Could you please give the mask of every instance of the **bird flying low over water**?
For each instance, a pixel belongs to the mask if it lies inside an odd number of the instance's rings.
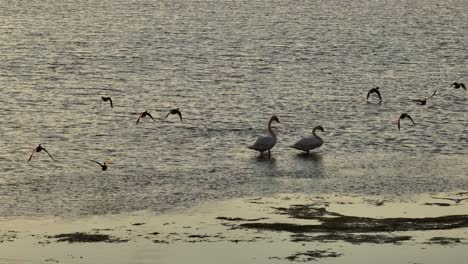
[[[113,103],[111,97],[106,97],[102,96],[101,99],[101,100],[105,102],[109,101],[110,103],[111,108],[113,108]]]
[[[102,163],[98,162],[99,161],[92,160],[90,159],[89,161],[99,164],[101,167],[102,171],[104,171],[108,169],[108,165],[106,164],[110,163],[110,161],[106,161]]]
[[[379,87],[374,88],[370,89],[367,95],[366,101],[367,99],[367,102],[371,94],[375,93],[375,95],[376,93],[379,99],[379,103],[380,103],[382,102],[382,98],[379,90]]]
[[[468,200],[468,198],[450,198],[436,197],[430,196],[431,198],[436,199],[440,199],[454,201],[455,203],[459,203],[464,200]]]
[[[405,113],[404,113],[402,114],[401,114],[398,120],[398,130],[400,130],[400,120],[403,119],[407,118],[411,120],[414,126],[415,124],[415,123],[409,114]]]
[[[450,87],[454,86],[455,89],[462,88],[465,90],[467,90],[467,89],[464,83],[459,83],[455,82],[451,84]]]
[[[40,145],[42,144],[40,144],[35,148],[34,149],[28,160],[28,163],[33,157],[33,155],[37,152],[45,151],[49,156],[51,158],[54,160],[54,159],[51,155],[45,148]]]
[[[324,130],[322,126],[316,126],[312,131],[313,136],[300,139],[300,140],[290,147],[296,149],[304,151],[310,154],[310,150],[320,147],[323,143],[323,139],[317,135],[316,134],[316,130],[320,130],[320,131],[324,132]]]
[[[410,100],[414,101],[420,104],[421,105],[426,105],[428,99],[432,98],[433,96],[437,94],[437,90],[435,90],[433,94],[431,96],[424,99],[411,99],[410,97]]]
[[[253,145],[247,147],[250,149],[252,149],[260,152],[260,156],[264,153],[262,152],[268,151],[268,154],[270,158],[271,156],[270,150],[274,147],[277,142],[277,138],[275,133],[271,130],[271,125],[273,121],[280,123],[279,118],[275,115],[274,115],[269,119],[268,126],[268,130],[270,135],[258,138]]]
[[[146,110],[144,112],[140,113],[138,118],[136,122],[137,125],[140,121],[140,119],[144,118],[148,116],[149,117],[155,122],[156,122],[155,120],[150,113]]]
[[[182,121],[182,115],[179,109],[179,108],[175,109],[171,109],[167,115],[166,115],[165,119],[170,115],[177,114],[179,116],[181,123]]]

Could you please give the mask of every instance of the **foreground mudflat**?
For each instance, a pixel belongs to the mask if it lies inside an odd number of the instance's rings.
[[[0,236],[0,263],[201,263],[219,263],[219,259],[223,259],[223,263],[281,263],[319,261],[323,263],[373,263],[377,257],[383,263],[434,263],[459,263],[460,258],[468,257],[468,206],[463,203],[434,203],[428,195],[402,202],[388,201],[377,197],[284,195],[231,200],[218,203],[209,203],[188,211],[157,215],[146,212],[122,215],[99,216],[79,219],[5,219],[1,221]]]

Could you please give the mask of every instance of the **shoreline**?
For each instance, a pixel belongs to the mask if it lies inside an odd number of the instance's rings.
[[[202,204],[192,209],[160,215],[145,211],[126,214],[97,216],[74,219],[53,218],[0,220],[0,263],[153,263],[157,259],[157,263],[219,263],[220,258],[226,263],[281,263],[318,261],[328,263],[372,263],[377,258],[396,255],[405,263],[456,263],[462,257],[468,257],[468,204],[430,199],[429,195],[421,195],[417,201],[405,203],[387,201],[374,197],[345,196],[337,195],[318,196],[295,194],[281,194],[270,197],[260,197],[242,198]],[[368,256],[362,255],[362,250],[371,250]],[[408,254],[410,248],[414,254]]]

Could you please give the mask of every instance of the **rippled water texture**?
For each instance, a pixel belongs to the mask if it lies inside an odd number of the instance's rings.
[[[207,200],[285,192],[372,194],[403,197],[426,192],[466,190],[468,186],[468,138],[467,91],[448,87],[455,81],[468,83],[468,2],[464,0],[443,1],[429,0],[404,1],[400,0],[261,1],[113,0],[94,1],[74,0],[34,0],[30,1],[5,1],[0,10],[0,123],[0,217],[47,215],[70,216],[124,212],[146,209],[158,212],[175,207],[182,208]],[[256,152],[245,148],[266,132],[267,121],[272,114],[277,114],[282,123],[273,125],[280,141],[273,150],[271,160],[258,160]],[[310,157],[300,156],[297,151],[286,147],[307,134],[317,125],[323,125],[325,144]],[[366,103],[367,90],[380,86],[383,104]],[[40,153],[28,164],[28,158],[33,148],[41,142],[57,160],[53,161],[44,153]],[[402,112],[409,112],[418,125],[412,126],[408,120],[403,120],[401,132],[397,131],[396,120]],[[436,88],[440,92],[423,107],[407,99],[428,97]],[[109,170],[104,172],[88,159],[112,160]],[[138,113],[147,109],[157,121],[146,119],[135,126]],[[164,119],[168,110],[179,106],[184,117],[184,124],[175,115]],[[100,96],[112,96],[115,106],[112,110],[107,103],[100,104]]]

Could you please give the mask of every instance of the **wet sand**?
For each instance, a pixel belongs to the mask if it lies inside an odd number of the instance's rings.
[[[271,197],[255,197],[203,204],[190,210],[159,215],[144,211],[128,214],[99,216],[77,219],[46,218],[36,219],[2,219],[0,230],[0,263],[241,263],[280,263],[303,262],[338,263],[375,263],[376,259],[381,263],[458,263],[468,256],[468,204],[431,199],[428,194],[403,202],[396,202],[375,197],[343,196],[334,195],[324,196],[289,195],[284,194]],[[439,195],[458,197],[454,193]]]

